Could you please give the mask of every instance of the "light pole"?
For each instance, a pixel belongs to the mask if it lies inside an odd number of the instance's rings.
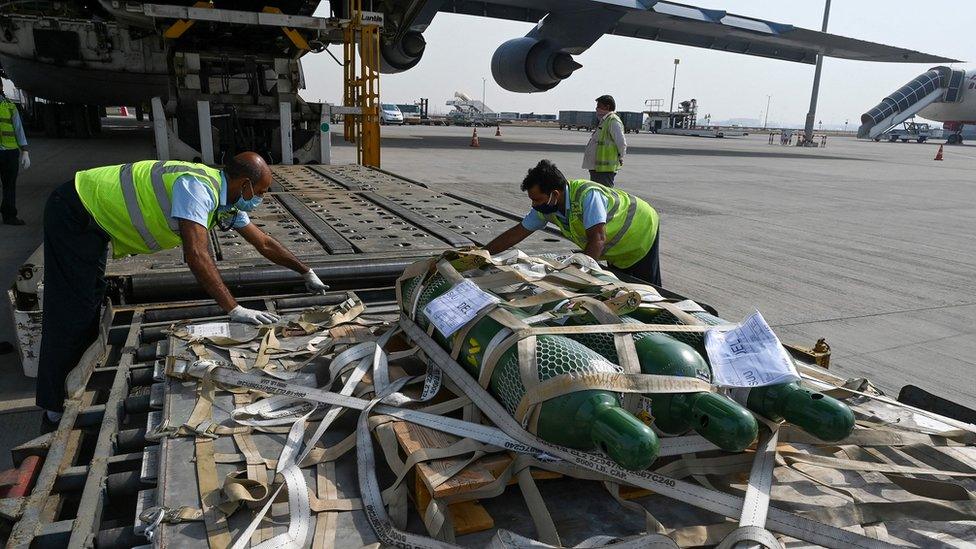
[[[823,55],[817,54],[815,73],[809,111],[806,118],[804,134],[804,139],[806,143],[812,143],[813,135],[813,128],[816,112],[821,75]],[[822,32],[826,32],[828,23],[829,13],[831,0],[825,0],[825,6],[822,27]]]
[[[771,95],[767,95],[767,104],[765,113],[763,129],[767,129],[768,121],[768,116],[771,98]]]
[[[673,111],[673,105],[675,92],[676,78],[677,69],[680,62],[679,58],[674,58],[674,72],[672,89],[671,100],[669,108],[669,128],[673,128],[673,122],[674,122],[672,113]]]
[[[848,128],[849,119],[845,119],[845,125],[844,129],[845,133],[847,132]]]

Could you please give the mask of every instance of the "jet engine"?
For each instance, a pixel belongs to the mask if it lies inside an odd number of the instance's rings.
[[[561,50],[549,41],[528,37],[521,37],[504,42],[493,54],[491,68],[494,79],[504,89],[514,92],[528,93],[546,91],[554,87],[561,81],[567,78],[582,65],[574,61],[571,55]]]
[[[400,39],[390,43],[381,40],[380,49],[380,72],[389,74],[401,72],[412,68],[418,64],[422,57],[426,46],[426,42],[422,34],[416,31],[407,31]]]

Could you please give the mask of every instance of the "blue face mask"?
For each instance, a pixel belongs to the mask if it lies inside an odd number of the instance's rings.
[[[261,196],[256,195],[253,190],[253,186],[249,181],[249,185],[251,190],[252,198],[248,200],[243,199],[243,194],[235,203],[233,207],[239,211],[251,212],[261,204],[263,200]]]
[[[538,205],[533,205],[532,208],[544,215],[555,214],[558,210],[558,202],[550,204],[555,195],[550,194],[550,199],[546,203]]]

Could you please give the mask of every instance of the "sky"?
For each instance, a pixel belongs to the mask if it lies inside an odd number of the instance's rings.
[[[575,60],[584,66],[549,92],[529,94],[511,93],[496,85],[489,70],[492,53],[503,41],[524,35],[532,28],[531,24],[469,16],[440,13],[424,34],[428,46],[420,63],[408,72],[381,75],[380,88],[382,102],[412,103],[423,97],[428,98],[432,114],[449,112],[445,103],[458,90],[480,100],[484,77],[486,104],[495,111],[554,113],[560,110],[592,110],[595,98],[607,92],[615,97],[618,110],[643,110],[645,100],[655,98],[669,102],[675,57],[680,59],[674,103],[691,98],[698,99],[700,117],[710,113],[713,121],[741,118],[762,120],[769,95],[769,125],[801,126],[808,110],[814,66],[631,38],[604,36]],[[828,31],[832,33],[972,62],[953,66],[957,68],[976,68],[976,41],[969,39],[976,16],[976,2],[953,0],[833,0]],[[878,103],[882,98],[931,67],[927,64],[874,63],[825,58],[817,116],[824,125],[841,126],[849,119],[852,131],[859,123],[860,115]],[[689,4],[819,30],[823,15],[823,0],[683,0]],[[302,94],[307,100],[341,102],[341,69],[326,52],[303,58],[307,89]],[[341,46],[331,46],[333,53],[341,59]],[[324,5],[317,14],[328,15]]]

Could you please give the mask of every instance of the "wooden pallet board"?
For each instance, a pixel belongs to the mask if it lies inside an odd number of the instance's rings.
[[[469,455],[421,462],[414,469],[413,496],[416,507],[421,514],[426,510],[432,500],[471,492],[495,481],[511,463],[512,457],[507,453],[497,453],[484,456],[442,482],[443,474],[468,460]],[[455,436],[407,422],[397,421],[392,425],[399,444],[405,455],[424,449],[449,447],[461,439]],[[494,521],[485,508],[475,499],[450,504],[448,508],[456,536],[485,530],[494,527]],[[559,478],[561,474],[533,469],[533,477],[537,479]],[[513,478],[508,484],[516,482]]]

